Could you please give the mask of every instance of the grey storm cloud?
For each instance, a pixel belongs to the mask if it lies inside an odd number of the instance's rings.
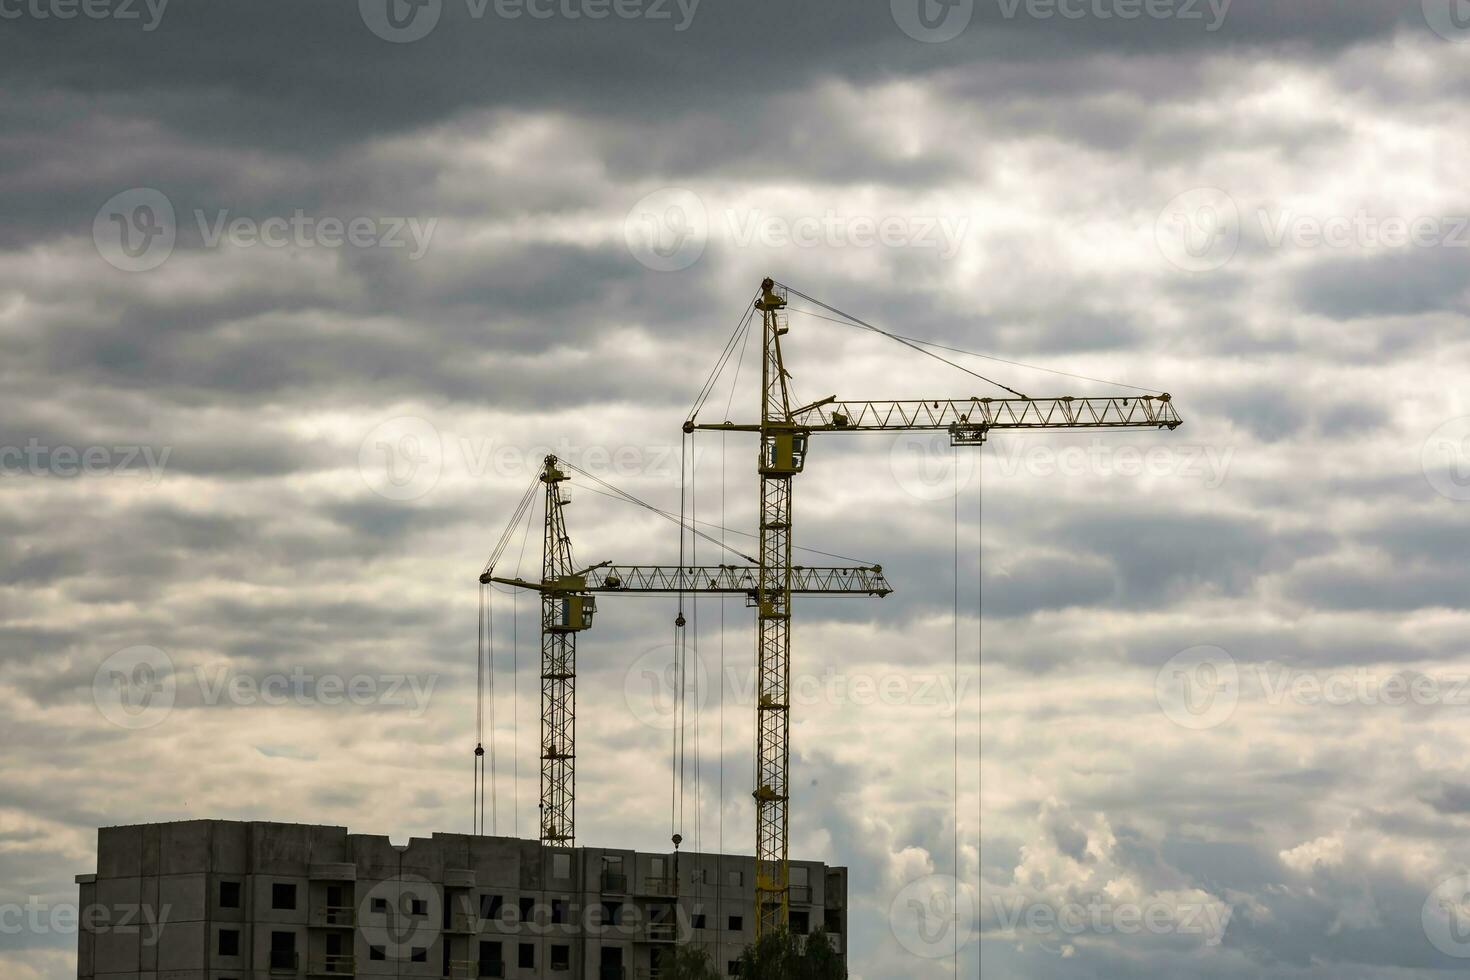
[[[69,900],[102,824],[208,816],[334,823],[399,837],[463,827],[476,716],[476,576],[548,451],[670,512],[684,505],[731,549],[701,539],[685,558],[708,564],[754,552],[755,440],[679,429],[764,274],[897,333],[941,343],[969,375],[863,332],[792,311],[786,366],[798,398],[1001,396],[997,381],[1038,396],[1170,390],[1186,423],[1175,432],[996,435],[977,452],[876,434],[816,436],[794,502],[801,563],[882,563],[892,596],[798,602],[792,668],[813,687],[794,718],[792,852],[849,866],[852,973],[870,980],[947,977],[955,964],[914,955],[900,940],[904,888],[937,874],[980,888],[960,969],[1003,977],[1409,978],[1460,968],[1428,940],[1419,917],[1437,882],[1465,867],[1470,775],[1455,695],[1465,677],[1463,558],[1470,504],[1443,468],[1470,465],[1463,420],[1465,256],[1457,247],[1323,247],[1271,235],[1277,217],[1457,220],[1470,67],[1417,3],[1237,0],[1207,19],[1099,16],[1122,5],[981,1],[956,39],[929,44],[904,34],[893,4],[670,3],[670,18],[509,17],[453,0],[424,39],[398,45],[374,36],[354,2],[168,3],[152,30],[137,22],[21,16],[0,27],[0,690],[0,904]],[[589,842],[666,847],[670,731],[650,705],[673,633],[674,600],[606,597],[579,650],[579,789]],[[687,602],[701,674],[685,837],[740,852],[748,846],[754,616],[740,597]],[[494,591],[491,717],[500,829],[536,825],[538,604]],[[577,474],[568,521],[579,560],[679,561],[678,530]],[[403,706],[233,703],[200,681],[295,673],[434,681],[422,713]],[[1005,925],[1010,907],[1228,908],[1217,944],[1192,934],[1038,933]],[[92,230],[104,202],[132,188],[157,188],[175,209],[173,252],[151,272],[114,268]],[[214,241],[212,229],[295,216],[419,221],[425,249]],[[147,730],[113,725],[97,699],[111,654],[142,645],[167,658],[180,688],[173,709]],[[653,271],[626,232],[636,204],[666,187],[688,190],[706,220],[698,260],[676,272]],[[1225,653],[1230,714],[1202,728],[1168,714],[1173,658],[1201,647]],[[1217,264],[1204,214],[1172,250],[1165,206],[1200,187],[1223,190],[1238,211],[1238,242]],[[26,935],[0,942],[0,973],[23,980],[71,977],[74,936]],[[757,409],[758,350],[736,343],[698,418],[748,420]],[[1418,682],[1437,699],[1404,704],[1311,702],[1278,677],[1369,691]],[[533,510],[498,567],[537,575],[541,516]],[[948,227],[954,241],[863,245],[852,232],[887,219],[909,234]],[[859,684],[897,693],[863,703]]]

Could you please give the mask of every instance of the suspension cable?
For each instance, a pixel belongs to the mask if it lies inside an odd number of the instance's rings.
[[[687,524],[682,515],[675,516],[601,479],[581,468],[565,460],[560,460],[567,468],[591,480],[625,501],[634,504],[690,530],[690,532],[718,544],[719,540]],[[722,545],[735,554],[749,562],[758,564],[757,560],[750,556]],[[682,499],[683,489],[681,484],[681,511],[683,506]],[[681,557],[683,545],[683,536],[681,532]]]
[[[480,584],[478,592],[477,646],[476,724],[477,742],[474,751],[474,782],[472,792],[472,835],[479,836],[483,830],[483,774],[484,752],[483,742],[484,724],[484,666],[487,594],[485,584]]]
[[[695,671],[693,676],[694,712],[693,728],[695,797],[695,850],[702,853],[702,784],[700,742],[700,725],[701,703],[699,684],[701,664],[699,650],[699,596],[696,592],[691,598],[691,616],[693,624]],[[690,517],[692,521],[697,513],[697,471],[698,455],[695,445],[695,433],[689,433],[690,459]],[[698,566],[698,540],[691,535],[691,565]],[[686,634],[686,664],[688,642]]]
[[[502,533],[490,557],[483,568],[487,572],[495,567],[513,535],[513,530],[520,520],[523,514],[527,513],[531,505],[539,476],[538,474],[532,481],[523,494],[511,518]]]
[[[519,593],[517,589],[512,596],[513,612],[512,648],[513,656],[512,683],[512,740],[513,770],[512,775],[513,797],[513,834],[519,839],[519,795],[518,706],[520,701],[519,692],[518,611]]]
[[[895,333],[891,335],[896,339],[948,351],[954,353],[975,357],[1023,368],[1105,385],[1128,388],[1139,391],[1151,393],[1162,392],[1159,388],[1142,387],[1128,383],[1097,378],[997,356],[967,349],[955,347],[905,335]],[[822,315],[809,310],[796,309],[791,312],[845,326],[852,325],[846,321]]]
[[[496,698],[495,677],[495,641],[493,611],[493,593],[491,593],[486,604],[486,624],[487,646],[486,667],[489,695],[489,705],[488,716],[490,735],[490,743],[488,751],[489,765],[490,825],[492,835],[498,834],[498,821],[497,756]],[[483,834],[484,811],[482,802],[481,830]]]
[[[1028,396],[1004,384],[982,375],[888,331],[884,330],[797,290],[789,286],[785,286],[789,294],[797,296],[849,321],[849,325],[857,326],[886,337],[894,341],[942,362],[987,383],[991,384],[1024,399]]]
[[[960,608],[959,602],[960,558],[960,507],[959,446],[954,446],[953,452],[954,487],[953,508],[953,658],[953,691],[959,692]],[[960,710],[957,702],[953,719],[953,797],[952,801],[953,837],[953,892],[951,908],[959,910],[960,864],[960,832],[959,811],[960,789]],[[957,948],[953,963],[953,977],[958,980],[960,954]]]
[[[750,326],[755,310],[754,303],[746,305],[743,316],[727,341],[714,367],[702,386],[687,418],[693,419],[698,413],[713,390],[719,376],[725,368],[734,350],[737,341],[744,334],[748,339]],[[742,343],[742,358],[744,348]]]
[[[875,563],[851,557],[793,544],[792,549],[848,562],[871,568]],[[755,539],[757,534],[723,526],[723,521],[719,523],[704,521],[691,518],[688,523],[711,528],[725,534],[734,534]],[[714,540],[717,545],[740,556],[753,564],[757,564],[756,560],[739,552],[718,540]],[[580,489],[614,499],[623,500],[621,496],[600,491],[592,487],[581,487]],[[651,508],[670,520],[677,522],[678,516],[656,508]],[[708,535],[700,535],[708,539]]]

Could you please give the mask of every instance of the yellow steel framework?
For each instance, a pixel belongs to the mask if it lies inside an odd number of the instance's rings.
[[[962,398],[891,401],[838,401],[834,396],[793,410],[780,339],[790,331],[786,312],[789,290],[766,278],[753,305],[761,314],[763,341],[760,423],[697,423],[693,414],[684,424],[685,433],[702,430],[757,432],[760,438],[758,461],[760,504],[758,587],[754,599],[758,611],[756,737],[756,909],[757,935],[787,927],[790,894],[788,861],[790,716],[790,618],[795,570],[792,565],[792,481],[803,469],[812,432],[947,430],[954,445],[982,445],[991,429],[1175,428],[1181,423],[1168,394],[1101,398]]]
[[[575,697],[577,634],[591,627],[596,610],[596,594],[658,594],[699,593],[744,594],[751,605],[759,605],[761,565],[687,566],[617,565],[607,562],[577,569],[563,511],[570,501],[560,486],[570,478],[555,456],[548,455],[539,477],[545,488],[543,568],[540,582],[494,575],[494,557],[479,577],[481,584],[496,583],[539,592],[542,602],[540,839],[547,845],[572,846],[575,841]],[[788,567],[789,593],[838,596],[865,595],[883,597],[891,592],[880,566]]]
[[[556,466],[555,457],[547,456],[540,480],[546,485],[543,559],[543,581],[548,586],[542,593],[542,636],[541,680],[542,694],[540,835],[543,843],[570,846],[575,842],[575,804],[574,800],[576,633],[591,626],[596,600],[581,593],[563,513],[566,502],[559,486],[569,477]]]

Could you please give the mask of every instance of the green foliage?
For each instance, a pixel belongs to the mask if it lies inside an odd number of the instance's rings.
[[[660,975],[671,980],[721,980],[721,975],[712,963],[707,951],[691,946],[676,946],[670,950]]]
[[[846,974],[842,960],[823,930],[818,930],[809,936],[803,944],[799,938],[782,931],[763,935],[760,941],[747,948],[740,958],[740,977],[758,980],[845,980]]]
[[[802,959],[803,980],[845,980],[846,973],[842,958],[829,939],[824,930],[819,929],[808,937]]]

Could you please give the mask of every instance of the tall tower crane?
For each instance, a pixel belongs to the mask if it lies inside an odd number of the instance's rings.
[[[674,594],[695,593],[744,594],[752,605],[760,590],[760,568],[752,565],[677,566],[600,564],[579,568],[574,560],[563,508],[570,502],[561,485],[571,478],[562,466],[571,466],[549,454],[537,479],[544,487],[543,567],[540,582],[494,575],[494,566],[509,537],[505,535],[480,576],[482,586],[492,582],[535,591],[541,595],[541,716],[540,839],[544,845],[571,846],[575,839],[575,695],[577,634],[590,628],[596,611],[596,594]],[[795,567],[789,568],[789,594],[886,596],[891,591],[880,566]],[[535,490],[533,482],[510,524],[514,528]]]
[[[1007,388],[1016,398],[975,397],[890,401],[840,401],[834,396],[792,408],[781,340],[790,330],[786,310],[790,293],[817,304],[809,297],[766,277],[753,304],[762,318],[763,350],[759,423],[697,423],[697,406],[682,426],[686,434],[699,430],[752,432],[759,434],[759,578],[754,600],[757,608],[757,776],[753,794],[756,805],[756,935],[787,926],[789,898],[788,843],[790,699],[790,620],[795,578],[792,563],[792,478],[804,470],[810,436],[815,433],[934,430],[949,432],[952,445],[979,447],[992,430],[1152,428],[1172,430],[1182,423],[1168,395],[1032,399]]]

